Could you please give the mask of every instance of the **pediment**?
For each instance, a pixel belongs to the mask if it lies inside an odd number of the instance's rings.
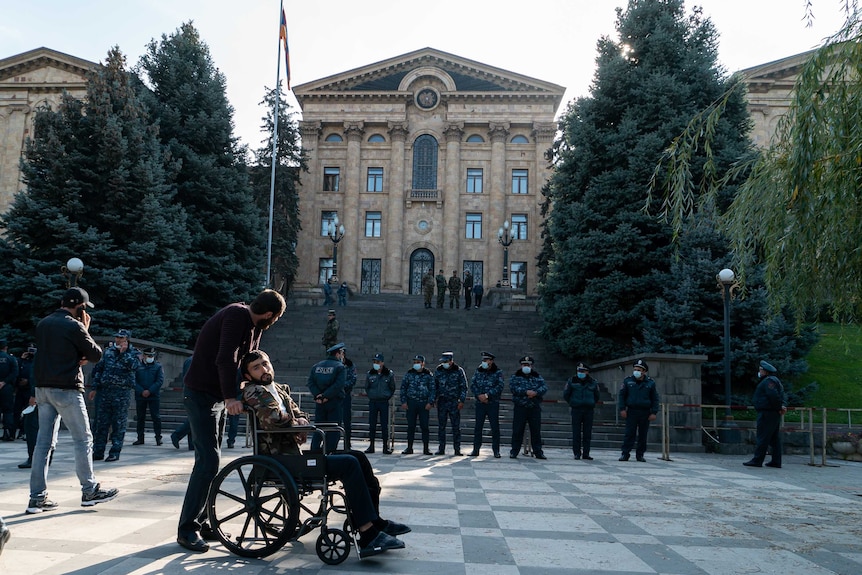
[[[416,51],[297,86],[292,89],[297,97],[343,93],[396,93],[405,89],[405,82],[409,83],[412,78],[422,75],[437,76],[450,92],[469,93],[516,93],[543,94],[562,98],[565,88],[555,84],[484,64],[431,48],[424,48]]]
[[[779,85],[793,85],[800,71],[815,50],[812,50],[745,69],[739,72],[744,78],[749,88]]]
[[[89,72],[99,64],[43,47],[0,60],[0,85],[12,85],[24,87],[30,85],[53,84],[81,84],[85,82]]]

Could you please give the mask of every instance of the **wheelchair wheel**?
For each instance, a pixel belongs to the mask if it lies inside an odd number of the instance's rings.
[[[257,558],[265,557],[281,549],[293,536],[298,528],[298,516],[299,504],[297,488],[292,477],[277,460],[264,456],[246,456],[233,461],[220,471],[212,482],[207,503],[207,510],[212,528],[228,550],[239,556]]]
[[[350,552],[350,540],[346,532],[336,529],[322,528],[316,543],[316,552],[321,561],[329,565],[336,565],[342,563],[348,556]]]

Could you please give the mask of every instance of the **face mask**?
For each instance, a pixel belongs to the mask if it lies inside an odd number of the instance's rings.
[[[414,363],[413,365],[413,369],[416,371],[420,371],[422,367],[422,364],[420,363]]]
[[[151,364],[154,363],[155,359],[152,357],[148,357],[144,359],[147,364]]]
[[[576,376],[580,379],[585,379],[587,376],[587,374],[582,372],[578,372]]]
[[[441,364],[444,369],[450,369],[451,365],[451,363],[446,362]]]
[[[372,364],[372,366],[375,371],[379,371],[381,368],[380,364],[374,363],[376,364]]]
[[[489,366],[488,362],[483,362],[480,364],[480,368],[483,369],[488,369],[489,367]]]
[[[641,378],[643,373],[643,372],[638,370],[634,370],[633,373],[633,377],[637,379]]]
[[[522,366],[522,370],[524,374],[528,374],[531,373],[531,367],[529,366]]]

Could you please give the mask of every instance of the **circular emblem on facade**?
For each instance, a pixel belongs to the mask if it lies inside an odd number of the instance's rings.
[[[431,230],[431,225],[428,221],[423,219],[416,223],[416,226],[419,232],[423,234],[427,233]]]
[[[439,97],[436,91],[430,88],[426,88],[419,91],[416,96],[416,103],[420,108],[428,110],[433,108],[438,104]]]

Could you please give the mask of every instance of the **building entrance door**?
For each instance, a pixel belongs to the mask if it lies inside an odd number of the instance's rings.
[[[421,248],[414,251],[410,257],[410,271],[409,294],[422,294],[422,277],[430,269],[433,274],[434,264],[434,257],[431,251],[424,248]]]

